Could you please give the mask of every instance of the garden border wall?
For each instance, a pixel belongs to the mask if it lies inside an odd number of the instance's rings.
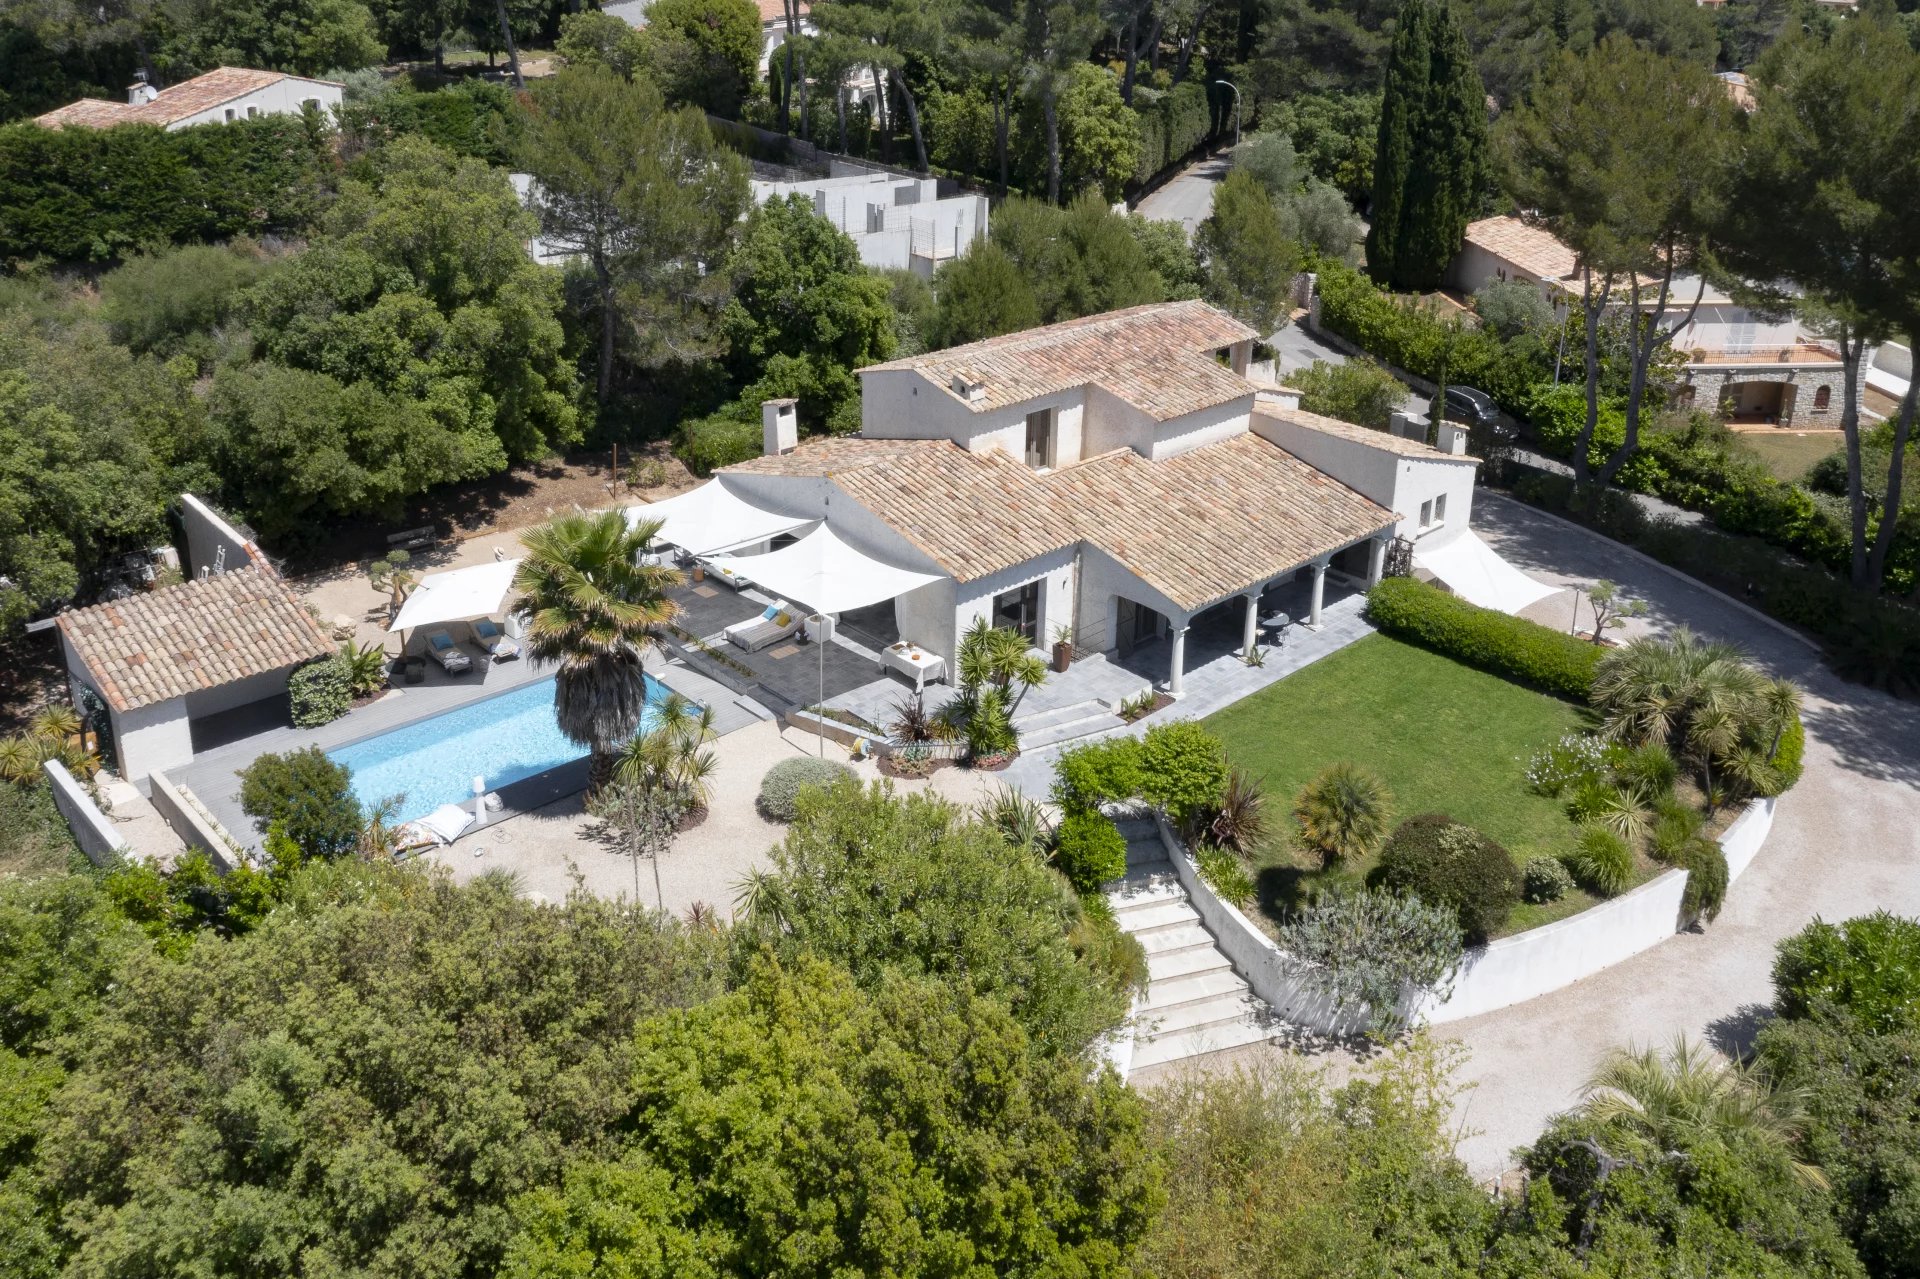
[[[64,819],[81,851],[97,866],[109,866],[115,859],[128,855],[131,850],[111,819],[95,804],[86,791],[65,767],[56,760],[48,759],[41,766],[48,779],[55,807]]]
[[[239,857],[237,844],[211,816],[207,814],[160,770],[154,770],[148,778],[151,789],[150,800],[156,810],[190,850],[197,847],[208,853],[217,868],[223,873],[230,871]]]
[[[1431,1024],[1455,1021],[1508,1007],[1564,988],[1657,945],[1687,926],[1680,911],[1688,872],[1674,868],[1627,893],[1562,920],[1490,943],[1466,956],[1446,1000],[1423,1002],[1417,1018]],[[1218,897],[1199,875],[1197,865],[1162,817],[1155,818],[1176,876],[1217,946],[1252,990],[1283,1018],[1305,1028],[1334,1036],[1363,1032],[1371,1017],[1342,1014],[1311,986],[1310,966],[1281,950],[1241,912]],[[1757,799],[1750,802],[1719,840],[1727,862],[1730,884],[1751,865],[1771,830],[1777,800]],[[1411,992],[1402,1002],[1402,1012],[1410,1011]]]

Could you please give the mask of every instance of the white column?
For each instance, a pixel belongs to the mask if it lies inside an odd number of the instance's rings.
[[[1260,588],[1253,588],[1243,593],[1245,611],[1243,633],[1243,654],[1252,654],[1257,641],[1257,632]]]
[[[1183,694],[1183,672],[1187,631],[1186,625],[1171,628],[1171,660],[1168,684],[1168,694],[1176,699]]]
[[[1314,561],[1312,568],[1312,585],[1310,611],[1308,623],[1309,628],[1316,631],[1320,629],[1325,580],[1328,564],[1326,559]]]
[[[1387,540],[1383,537],[1371,540],[1369,551],[1368,583],[1369,587],[1379,584],[1383,577]]]

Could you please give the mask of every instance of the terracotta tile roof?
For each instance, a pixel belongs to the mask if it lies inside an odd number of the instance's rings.
[[[141,105],[86,98],[38,117],[36,123],[46,127],[78,126],[103,127],[128,123],[150,123],[163,127],[290,78],[331,85],[335,83],[278,72],[244,68],[222,67],[161,91],[150,101]]]
[[[1161,421],[1248,396],[1254,389],[1251,383],[1217,362],[1210,352],[1258,336],[1244,324],[1200,301],[1148,305],[1095,315],[868,367],[857,372],[915,370],[975,412],[1011,406],[1045,395],[1093,384]],[[970,402],[951,389],[956,375],[981,384],[985,395]]]
[[[784,28],[785,10],[783,0],[757,0],[759,17],[763,26],[774,23],[780,23]],[[804,0],[798,5],[797,16],[802,19],[806,18],[811,10],[809,5]]]
[[[817,441],[778,458],[761,458],[725,468],[727,472],[826,477],[964,583],[1086,539],[1184,608],[1199,608],[1394,524],[1393,514],[1257,436],[1243,434],[1155,463],[1123,449],[1042,476],[998,450],[975,455],[947,441],[839,439]]]
[[[1394,525],[1394,514],[1262,438],[1246,433],[1155,463],[1123,449],[1043,477],[1063,511],[1070,513],[1082,536],[1184,609],[1199,609]]]
[[[1072,544],[1078,537],[1075,527],[1056,510],[1038,476],[999,450],[978,455],[945,440],[930,441],[841,438],[811,442],[786,455],[756,459],[725,468],[725,472],[828,477],[958,581],[969,581]]]
[[[1502,215],[1474,221],[1466,228],[1465,241],[1498,257],[1528,276],[1544,281],[1566,281],[1575,275],[1578,263],[1576,252],[1546,229],[1530,225],[1515,217]]]
[[[1470,456],[1444,453],[1423,441],[1417,441],[1301,409],[1286,409],[1262,402],[1256,409],[1257,415],[1283,422],[1292,423],[1311,430],[1345,439],[1398,455],[1423,459],[1477,464],[1479,460]]]
[[[299,599],[279,579],[251,565],[203,580],[193,580],[117,601],[60,614],[58,621],[64,638],[92,676],[101,695],[118,711],[135,709],[330,654],[336,648]]]

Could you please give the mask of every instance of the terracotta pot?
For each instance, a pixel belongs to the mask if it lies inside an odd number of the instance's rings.
[[[691,580],[695,582],[702,582],[705,578],[705,571],[704,566],[696,563],[691,570]]]
[[[1052,668],[1056,673],[1063,673],[1067,671],[1072,660],[1073,647],[1071,642],[1065,641],[1055,642],[1052,648],[1053,663]]]

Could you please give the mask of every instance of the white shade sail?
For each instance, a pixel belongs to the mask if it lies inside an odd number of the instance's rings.
[[[626,517],[630,528],[649,520],[663,521],[655,540],[676,546],[696,556],[764,542],[817,521],[775,513],[749,503],[715,478],[693,490],[649,504],[627,508]]]
[[[763,590],[825,614],[835,614],[888,600],[925,585],[942,580],[941,575],[912,571],[867,555],[842,540],[827,523],[823,523],[813,531],[784,549],[755,556],[713,556],[713,564],[739,572]]]
[[[512,559],[425,575],[407,598],[387,630],[391,633],[431,624],[471,619],[497,614],[503,609],[519,559]]]
[[[1413,557],[1416,564],[1426,568],[1461,597],[1479,606],[1515,614],[1535,602],[1555,593],[1558,588],[1541,583],[1509,564],[1469,529],[1433,551],[1415,550]]]

